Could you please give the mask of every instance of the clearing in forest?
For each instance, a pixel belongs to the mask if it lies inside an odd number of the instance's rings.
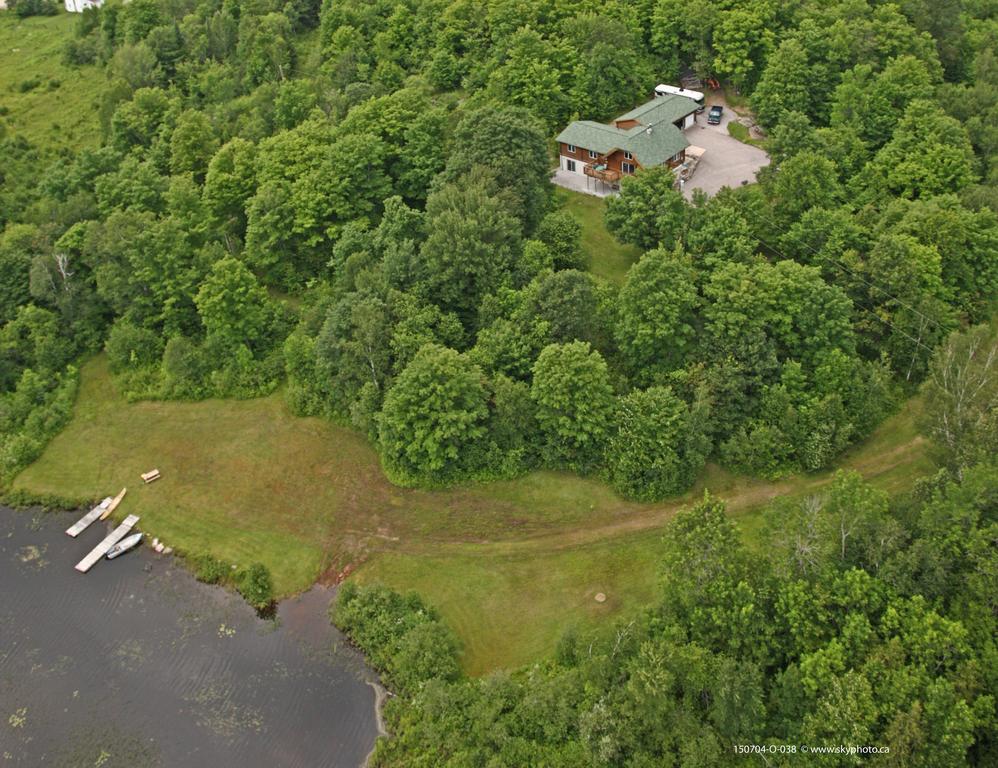
[[[53,16],[39,16],[20,19],[12,12],[0,13],[0,136],[23,136],[43,151],[67,148],[95,148],[100,142],[99,110],[101,95],[107,81],[104,71],[96,66],[71,67],[63,63],[62,50],[78,20],[75,15],[63,13]]]
[[[678,508],[701,495],[705,487],[726,500],[750,537],[758,528],[758,508],[777,495],[805,493],[828,481],[829,473],[770,482],[737,477],[709,465],[697,486],[683,497],[657,505],[625,502],[603,484],[566,473],[534,472],[516,480],[432,492],[395,488],[384,478],[375,452],[361,434],[319,419],[294,417],[287,411],[280,393],[261,399],[128,403],[118,394],[103,355],[85,364],[73,420],[50,444],[41,458],[16,478],[14,489],[90,500],[127,485],[129,496],[116,515],[141,514],[144,530],[185,552],[208,552],[240,567],[259,560],[271,569],[278,593],[285,595],[307,588],[314,580],[352,565],[361,580],[379,579],[401,590],[414,589],[439,610],[464,643],[464,667],[473,673],[530,662],[550,652],[562,631],[572,623],[584,628],[646,603],[654,594],[661,529]],[[896,490],[929,466],[913,425],[916,400],[840,461],[888,490]],[[163,479],[145,486],[138,475],[156,465]],[[609,596],[603,604],[592,599],[598,591]]]

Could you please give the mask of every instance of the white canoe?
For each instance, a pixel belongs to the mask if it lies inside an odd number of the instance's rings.
[[[143,533],[135,533],[123,539],[112,547],[107,553],[106,558],[110,560],[115,558],[134,548],[141,543],[143,537]]]

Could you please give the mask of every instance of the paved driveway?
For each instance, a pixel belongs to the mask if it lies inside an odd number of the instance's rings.
[[[737,187],[745,182],[754,183],[757,170],[769,164],[769,156],[759,148],[742,143],[728,134],[727,124],[735,115],[730,108],[725,107],[721,124],[717,126],[707,125],[707,111],[697,115],[696,124],[684,132],[690,144],[701,147],[705,150],[692,178],[684,186],[685,197],[690,198],[694,189],[701,189],[709,195],[714,195],[724,186]]]

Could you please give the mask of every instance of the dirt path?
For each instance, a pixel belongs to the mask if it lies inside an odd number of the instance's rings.
[[[676,501],[653,506],[638,507],[623,519],[582,527],[569,527],[526,535],[513,539],[486,541],[409,539],[388,541],[373,549],[392,550],[408,553],[461,554],[473,550],[476,554],[503,556],[570,549],[603,542],[613,538],[641,533],[663,527],[682,508],[700,496],[701,492]],[[835,472],[829,471],[812,476],[797,476],[774,482],[757,481],[732,494],[722,490],[711,493],[725,501],[729,515],[737,516],[764,505],[781,496],[802,495],[814,492],[831,482]],[[881,452],[863,451],[843,468],[859,471],[865,478],[875,483],[878,477],[904,466],[915,464],[924,454],[925,440],[920,436]]]

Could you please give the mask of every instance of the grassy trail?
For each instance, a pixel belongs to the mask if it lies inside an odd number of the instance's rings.
[[[465,669],[473,673],[530,662],[550,652],[562,631],[572,623],[584,629],[647,603],[654,595],[661,528],[678,509],[707,490],[724,499],[750,539],[758,535],[764,504],[776,496],[809,494],[829,480],[830,473],[788,478],[774,483],[731,475],[715,466],[708,467],[697,486],[683,497],[655,505],[625,501],[600,482],[560,472],[536,472],[515,480],[434,492],[396,488],[385,479],[374,451],[361,435],[321,420],[290,416],[279,394],[250,401],[216,400],[193,403],[153,402],[127,403],[120,397],[102,356],[85,365],[73,421],[48,447],[43,456],[15,479],[14,488],[89,500],[130,487],[119,514],[140,513],[142,529],[187,552],[207,551],[233,564],[262,561],[272,570],[278,592],[289,595],[350,566],[361,581],[380,580],[402,590],[415,589],[437,608],[463,639]],[[881,487],[895,491],[929,466],[914,426],[915,400],[839,463],[858,470]],[[164,478],[146,487],[137,476],[155,466]],[[609,595],[603,605],[592,600],[597,591]]]
[[[817,492],[832,480],[834,470],[775,481],[735,478],[716,465],[709,465],[703,477],[692,490],[675,500],[645,505],[634,504],[631,512],[622,518],[581,528],[577,527],[528,534],[516,539],[508,539],[479,545],[479,551],[499,555],[531,550],[554,551],[604,541],[613,537],[644,532],[664,526],[678,510],[700,498],[706,489],[724,499],[729,514],[735,517],[756,511],[778,497],[801,496]],[[896,490],[908,484],[904,478],[914,465],[924,461],[925,439],[914,434],[906,442],[894,445],[885,453],[876,453],[871,444],[865,444],[851,456],[842,460],[837,468],[855,470],[877,485]],[[462,547],[467,543],[438,541],[415,541],[399,544],[396,550],[416,553],[431,550],[439,552]],[[902,431],[911,419],[912,404],[907,409],[886,422],[881,429],[885,432]]]

